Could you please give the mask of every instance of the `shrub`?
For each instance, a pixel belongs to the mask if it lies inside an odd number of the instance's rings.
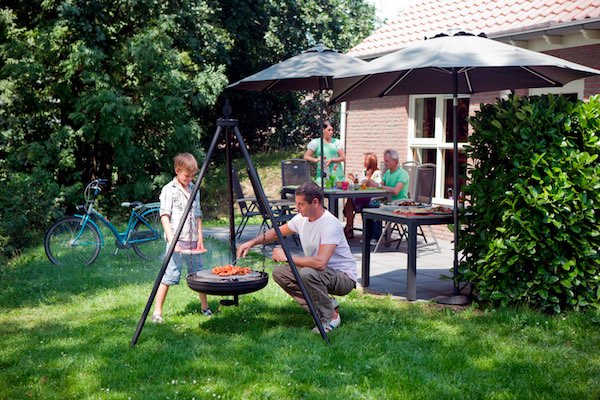
[[[8,179],[0,179],[0,243],[2,250],[0,257],[11,257],[30,245],[40,243],[40,234],[56,216],[49,212],[59,193],[58,185],[51,178],[51,174],[36,168],[31,174],[15,173]]]
[[[600,96],[593,97],[587,102],[572,102],[561,96],[547,96],[526,98],[511,96],[494,104],[484,105],[470,121],[474,129],[466,150],[468,157],[474,160],[474,166],[469,169],[469,183],[464,189],[471,202],[470,212],[462,231],[460,245],[466,256],[459,269],[461,278],[472,283],[481,299],[494,305],[527,304],[552,312],[600,306],[600,226],[597,219],[600,202],[600,165],[598,161],[600,125]]]

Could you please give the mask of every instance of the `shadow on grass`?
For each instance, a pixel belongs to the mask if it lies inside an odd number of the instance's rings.
[[[535,386],[536,398],[565,398],[569,395],[586,398],[598,393],[598,384],[592,385],[563,372],[579,365],[591,374],[600,372],[598,361],[578,352],[579,343],[571,338],[569,345],[556,343],[551,335],[522,331],[523,323],[536,329],[542,317],[521,320],[516,327],[506,323],[505,318],[465,312],[461,314],[382,298],[376,299],[354,294],[340,299],[343,324],[330,334],[331,345],[325,344],[318,334],[311,333],[312,319],[273,283],[262,291],[242,296],[238,307],[225,307],[212,318],[199,316],[196,302],[185,300],[182,309],[161,325],[148,324],[135,348],[128,347],[136,322],[138,304],[120,304],[101,313],[89,310],[33,323],[24,319],[2,324],[0,331],[5,350],[0,366],[4,371],[1,397],[66,398],[115,396],[119,398],[222,398],[431,398],[442,399],[465,398],[519,398]],[[562,357],[567,346],[573,359]],[[579,364],[586,359],[586,367]]]
[[[330,333],[330,346],[311,331],[313,319],[271,280],[263,290],[240,296],[238,307],[222,307],[212,319],[201,316],[197,296],[184,284],[169,293],[165,325],[146,324],[135,349],[128,346],[157,272],[133,261],[97,264],[87,269],[61,270],[42,262],[43,254],[29,254],[4,272],[0,300],[4,308],[16,308],[0,316],[0,398],[153,398],[268,398],[287,399],[310,398],[387,398],[436,399],[527,398],[534,392],[537,399],[599,398],[600,361],[594,350],[600,346],[599,320],[576,315],[551,317],[533,312],[506,311],[485,314],[468,309],[459,313],[443,308],[397,301],[389,297],[366,296],[356,291],[339,298],[342,326]],[[208,296],[212,309],[217,310],[220,297]]]

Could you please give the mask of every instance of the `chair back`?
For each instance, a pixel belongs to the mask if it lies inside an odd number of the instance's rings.
[[[281,162],[281,166],[282,186],[300,185],[311,180],[310,171],[310,166],[308,161],[303,159],[288,159]]]
[[[239,176],[234,166],[232,169],[232,181],[233,191],[236,199],[239,199],[244,198],[244,195],[242,187],[240,181]]]
[[[414,201],[427,204],[431,204],[434,192],[435,185],[436,165],[432,163],[426,163],[418,166]]]
[[[409,177],[408,189],[408,193],[407,198],[411,201],[415,201],[416,194],[417,176],[417,172],[419,163],[415,161],[407,161],[402,164],[402,168],[408,173]]]
[[[263,208],[260,203],[255,196],[251,196],[245,197],[242,186],[236,169],[232,167],[232,181],[233,191],[236,199],[241,211],[242,215],[248,214],[251,215],[256,215],[260,214],[256,211],[261,210],[261,215],[267,215],[267,212]],[[254,184],[253,187],[254,190]]]

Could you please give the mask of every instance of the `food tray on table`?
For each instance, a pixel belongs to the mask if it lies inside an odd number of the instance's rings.
[[[425,206],[424,205],[420,206],[398,206],[395,210],[391,211],[396,214],[419,215],[448,215],[452,214],[452,208],[444,206],[438,205],[433,206],[429,205]]]
[[[431,209],[427,207],[400,207],[393,211],[393,213],[398,214],[420,215],[427,215],[432,213]]]
[[[379,206],[379,209],[383,211],[402,213],[413,212],[411,210],[419,208],[419,209],[424,208],[431,207],[431,205],[422,203],[407,201],[402,201],[400,202],[394,202],[391,204],[383,204]]]
[[[433,206],[431,209],[431,213],[435,215],[445,215],[452,214],[453,212],[453,208],[445,206]]]
[[[384,204],[379,206],[379,209],[383,211],[387,211],[392,212],[402,207],[395,205],[388,205]]]

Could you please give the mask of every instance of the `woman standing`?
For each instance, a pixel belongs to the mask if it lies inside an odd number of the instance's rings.
[[[321,184],[321,157],[323,157],[323,165],[325,173],[329,176],[333,176],[338,180],[344,180],[344,174],[343,167],[341,163],[345,161],[345,153],[343,147],[343,143],[338,139],[333,138],[334,129],[332,125],[329,121],[324,121],[323,126],[323,145],[324,151],[321,151],[321,138],[312,139],[307,146],[307,150],[303,157],[306,161],[317,163],[316,178],[316,183]]]
[[[369,187],[377,187],[381,184],[382,180],[381,172],[378,167],[378,161],[375,153],[369,152],[364,155],[363,167],[365,168],[360,178],[349,173],[348,178],[357,183]],[[346,224],[344,231],[347,238],[350,239],[354,237],[353,232],[353,228],[355,213],[362,210],[364,207],[368,206],[371,200],[370,196],[347,200],[344,209],[344,214],[346,218]]]

